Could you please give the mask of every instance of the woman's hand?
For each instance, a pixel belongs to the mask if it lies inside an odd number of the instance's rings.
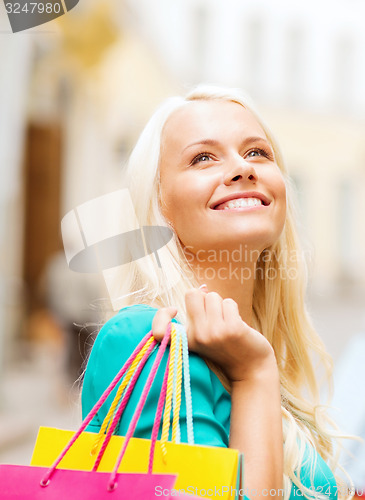
[[[185,299],[188,322],[187,333],[189,349],[211,360],[221,367],[231,382],[238,382],[256,377],[263,369],[277,367],[273,348],[263,335],[249,326],[240,317],[237,303],[231,298],[223,299],[217,292],[209,292],[204,288],[190,290],[186,293]],[[168,307],[158,310],[154,318],[152,325],[153,334],[156,340],[161,341],[166,330],[168,324],[177,313],[177,308]]]
[[[263,335],[246,324],[240,316],[237,303],[231,299],[224,299],[217,293],[200,289],[189,290],[186,294],[185,299],[188,322],[187,331],[189,349],[211,360],[221,367],[231,382],[231,408],[229,446],[245,454],[244,482],[246,491],[252,492],[258,500],[267,500],[267,491],[276,492],[272,496],[281,500],[283,483],[283,445],[280,382],[279,373],[273,348]],[[156,340],[161,341],[164,335],[169,322],[177,313],[177,308],[161,308],[156,314],[151,327]]]

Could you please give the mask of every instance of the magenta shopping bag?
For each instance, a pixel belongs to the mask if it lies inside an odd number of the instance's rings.
[[[118,474],[117,481],[112,489],[107,487],[110,477],[110,473],[57,469],[47,486],[42,486],[41,481],[48,468],[16,465],[0,465],[0,498],[5,500],[28,500],[98,500],[127,499],[142,500],[158,498],[155,494],[163,491],[171,492],[176,481],[177,475],[125,473]],[[170,498],[169,495],[162,498]]]

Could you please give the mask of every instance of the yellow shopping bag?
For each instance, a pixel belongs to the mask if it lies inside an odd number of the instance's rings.
[[[170,442],[166,442],[167,458],[164,464],[161,449],[161,443],[157,440],[153,466],[153,473],[177,473],[178,477],[175,484],[174,489],[206,498],[221,498],[226,500],[236,498],[235,490],[239,490],[239,480],[242,473],[242,454],[233,449],[210,446],[191,445],[183,443],[177,444]],[[40,427],[31,463],[36,466],[50,466],[71,439],[74,432],[52,428]],[[90,453],[95,442],[95,433],[83,432],[76,444],[69,451],[59,465],[60,469],[91,470],[95,461],[95,456]],[[147,471],[151,440],[138,438],[131,438],[121,465],[117,471],[122,472],[135,472],[141,473]],[[113,468],[125,438],[124,436],[113,436],[101,461],[98,471],[103,472],[110,472]]]
[[[111,472],[117,463],[121,464],[116,466],[119,472],[179,474],[173,489],[206,498],[238,499],[238,491],[243,488],[243,455],[234,449],[181,443],[176,441],[179,434],[179,408],[182,374],[182,363],[184,359],[184,379],[187,395],[186,400],[189,405],[189,384],[187,346],[186,338],[180,330],[176,332],[175,327],[171,336],[170,356],[160,396],[151,440],[131,437],[151,384],[169,337],[170,329],[162,343],[126,437],[112,435],[137,378],[156,341],[148,334],[142,342],[146,343],[140,350],[141,342],[120,372],[92,410],[77,433],[70,431],[44,427],[40,428],[30,465],[39,466],[51,466],[59,456],[57,463],[60,468],[78,470],[97,470],[101,472]],[[91,420],[117,383],[126,372],[126,375],[119,389],[99,434],[87,432],[81,432]],[[167,441],[170,422],[171,401],[174,397],[173,443]],[[163,404],[165,404],[161,441],[156,440]],[[77,441],[63,456],[61,451],[78,435]],[[122,393],[132,379],[131,383],[125,394]],[[187,419],[189,414],[187,406]]]

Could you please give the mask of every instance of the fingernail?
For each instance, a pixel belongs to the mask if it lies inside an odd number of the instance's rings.
[[[199,289],[206,288],[207,288],[207,285],[206,284],[202,284],[199,288]]]

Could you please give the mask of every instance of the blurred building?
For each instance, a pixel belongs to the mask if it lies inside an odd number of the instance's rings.
[[[153,3],[146,1],[129,3],[138,11],[141,29],[178,80],[187,84],[207,82],[237,86],[245,89],[258,105],[279,141],[290,172],[297,185],[303,224],[315,250],[315,266],[313,277],[315,285],[327,292],[341,282],[365,285],[365,263],[363,256],[365,237],[362,221],[365,211],[365,35],[363,27],[365,4],[360,1],[346,2],[341,0],[297,2],[259,0],[231,0],[223,3],[218,0],[160,0]]]
[[[95,321],[95,315],[90,306],[93,289],[95,300],[104,299],[104,309],[110,309],[108,294],[101,276],[85,276],[84,297],[80,296],[80,276],[61,266],[62,241],[60,231],[61,218],[70,210],[87,201],[120,188],[122,167],[140,131],[153,110],[166,95],[176,92],[176,84],[154,53],[140,38],[135,28],[135,17],[121,3],[101,2],[94,0],[53,22],[23,34],[7,34],[7,20],[1,10],[2,33],[0,46],[1,88],[0,156],[1,174],[1,255],[0,360],[7,362],[17,355],[19,341],[27,340],[43,328],[36,326],[40,311],[54,303],[53,297],[65,290],[68,295],[63,302],[70,304],[69,312],[75,311],[75,304],[83,304],[83,320],[87,320],[86,309],[90,308],[89,321]],[[53,307],[58,325],[65,324],[60,317],[61,307]],[[58,288],[51,294],[44,283],[52,284]],[[52,268],[52,280],[44,276]]]

